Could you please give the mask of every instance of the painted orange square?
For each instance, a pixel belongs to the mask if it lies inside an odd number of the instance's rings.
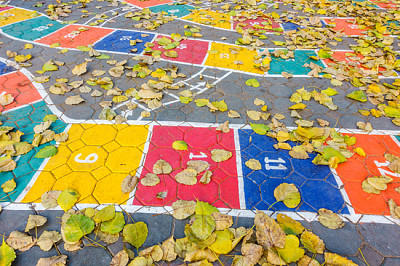
[[[371,0],[371,2],[372,2],[378,6],[385,9],[397,9],[396,4],[395,4],[392,2],[388,0],[387,1],[377,0]]]
[[[358,141],[353,147],[360,147],[366,152],[366,157],[355,155],[344,163],[339,165],[336,171],[344,185],[344,188],[356,213],[361,214],[390,215],[387,200],[392,199],[398,204],[400,204],[400,194],[394,190],[400,186],[400,174],[394,172],[387,168],[389,163],[383,156],[388,153],[400,156],[400,147],[394,137],[387,135],[354,135]],[[388,188],[379,195],[366,193],[362,188],[362,182],[368,177],[379,176],[384,175],[394,178],[392,182],[388,184]]]
[[[78,25],[70,25],[57,31],[50,35],[36,41],[40,43],[50,45],[56,43],[60,43],[61,47],[70,48],[75,48],[78,46],[86,46],[90,44],[93,44],[99,40],[113,31],[114,30],[95,27],[84,26]],[[82,31],[78,34],[73,34],[83,27],[89,30]]]
[[[360,29],[358,25],[356,24],[352,24],[356,21],[353,19],[345,19],[337,18],[335,19],[325,19],[324,21],[328,24],[336,24],[336,26],[332,29],[335,31],[339,31],[343,30],[344,33],[349,36],[354,35],[352,36],[365,35],[362,33],[368,30],[366,29]]]
[[[28,104],[41,99],[41,97],[37,90],[29,79],[25,75],[20,72],[17,72],[1,76],[0,77],[0,94],[4,93],[7,94],[11,94],[14,98],[14,102],[4,107],[0,105],[0,112],[6,111],[21,106]]]
[[[133,0],[125,0],[126,2],[139,7],[145,8],[154,6],[164,4],[170,3],[173,1],[171,0],[149,0],[145,1]]]
[[[364,56],[358,53],[356,54],[355,52],[351,51],[334,51],[332,55],[332,58],[324,59],[324,61],[328,67],[329,65],[335,61],[345,62],[347,63],[352,62],[356,62],[358,66],[360,66],[360,64],[363,69],[370,70],[359,62],[357,58],[362,59],[364,59]],[[379,67],[379,71],[386,71],[386,69],[382,67]]]

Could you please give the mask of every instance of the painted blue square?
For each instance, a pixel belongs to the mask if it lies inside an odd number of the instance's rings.
[[[396,63],[398,67],[394,70],[399,74],[400,74],[400,56],[396,57],[397,60]]]
[[[15,157],[12,159],[16,160],[17,166],[12,172],[4,172],[0,173],[0,185],[9,180],[14,179],[17,185],[16,189],[14,191],[6,194],[0,189],[0,202],[9,201],[15,201],[29,183],[42,164],[44,159],[33,158],[39,150],[48,145],[54,145],[55,141],[52,142],[44,144],[32,149],[30,152],[19,157],[20,158]],[[21,137],[21,141],[31,142],[34,136],[33,128],[40,123],[47,114],[52,114],[45,102],[41,101],[14,111],[9,112],[1,117],[5,126],[12,126],[16,128],[13,130],[19,130],[25,134]],[[67,125],[62,120],[57,120],[56,122],[53,122],[50,128],[52,130],[57,134],[63,132]]]
[[[277,150],[272,146],[276,143],[275,139],[265,136],[258,135],[251,130],[239,130],[239,138],[242,160],[242,167],[244,182],[244,189],[246,208],[251,209],[289,211],[307,211],[316,212],[321,208],[329,209],[335,212],[345,213],[349,213],[337,183],[333,175],[328,166],[315,165],[311,162],[315,158],[316,154],[311,154],[309,159],[305,160],[295,159],[290,156],[288,150]],[[302,199],[300,205],[295,209],[291,209],[287,207],[281,202],[275,204],[274,189],[282,183],[290,183],[296,185],[300,192]],[[261,162],[262,166],[262,170],[252,170],[245,165],[245,162],[250,159],[255,159]],[[291,146],[297,145],[291,142]]]
[[[7,66],[6,63],[0,61],[0,75],[3,75],[11,72],[16,71],[16,69],[10,66]]]
[[[117,30],[112,33],[101,40],[94,45],[94,48],[97,50],[111,51],[127,53],[134,53],[130,51],[135,48],[138,50],[133,54],[140,54],[145,48],[146,42],[151,42],[155,35],[141,32],[133,31],[121,30]],[[137,42],[137,44],[133,46],[129,44],[131,40],[136,40],[139,39],[143,42]],[[146,37],[142,37],[142,34],[150,35]]]
[[[298,31],[300,29],[306,28],[303,26],[301,26],[292,22],[283,22],[282,24],[281,22],[282,28],[283,26],[284,31],[290,31],[294,30]],[[324,28],[326,27],[326,23],[323,21],[321,21],[322,27]],[[307,18],[306,20],[308,20]]]
[[[177,5],[163,4],[165,5],[160,5],[152,7],[150,7],[150,10],[155,13],[160,12],[166,12],[171,16],[175,16],[179,18],[182,17],[189,15],[192,12],[190,11],[195,9],[195,8],[191,6],[187,5]]]

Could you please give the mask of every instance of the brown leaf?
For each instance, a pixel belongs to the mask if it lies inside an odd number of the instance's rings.
[[[127,175],[121,183],[121,191],[124,193],[129,193],[133,191],[136,187],[138,182],[139,182],[139,178],[135,176]]]
[[[81,250],[82,240],[81,240],[76,243],[72,244],[66,243],[64,243],[64,248],[66,251],[70,251],[70,252],[79,250],[80,248]]]
[[[51,249],[53,245],[62,239],[62,237],[60,233],[56,231],[44,231],[37,241],[38,246],[44,251],[48,251]]]
[[[232,226],[233,224],[233,220],[232,216],[218,212],[213,212],[211,215],[214,219],[216,223],[215,231],[216,230],[224,230]]]
[[[175,242],[173,236],[172,237],[162,243],[161,247],[163,251],[163,255],[162,260],[164,260],[170,262],[174,261],[176,259],[177,255],[177,254],[175,251]]]
[[[206,173],[204,173],[199,181],[199,182],[203,184],[207,184],[211,182],[212,172],[208,170],[206,171],[204,172]]]
[[[31,248],[36,243],[36,239],[33,237],[18,231],[12,231],[6,241],[7,244],[14,249],[18,249],[21,251],[25,251]]]
[[[341,228],[345,225],[342,219],[336,214],[329,210],[322,208],[318,210],[319,217],[318,215],[318,218],[319,222],[324,226],[331,229],[336,229]]]
[[[390,199],[388,202],[391,217],[395,219],[400,219],[400,207],[395,203],[393,199]]]
[[[225,122],[215,129],[218,131],[222,131],[220,132],[226,133],[230,132],[229,123],[229,121],[227,121]]]
[[[194,201],[176,200],[172,205],[173,211],[173,217],[176,219],[181,220],[185,219],[193,214],[194,214],[196,206],[196,202]]]
[[[210,158],[215,162],[221,162],[226,161],[232,157],[232,152],[226,150],[220,149],[213,149],[211,152],[212,157]]]
[[[186,169],[182,171],[175,176],[176,181],[179,183],[187,185],[195,185],[197,182],[197,173],[195,170],[191,169]]]
[[[27,223],[25,230],[25,232],[27,232],[31,229],[44,225],[47,221],[47,218],[43,216],[37,215],[29,215]]]
[[[156,262],[160,261],[163,257],[163,251],[160,245],[154,245],[139,252],[139,256],[142,256],[148,258],[149,256],[152,260],[152,261]]]
[[[79,76],[87,72],[87,62],[83,62],[85,63],[82,63],[78,65],[77,65],[72,69],[72,73],[75,75]]]
[[[254,222],[257,230],[256,234],[257,238],[257,242],[265,249],[268,249],[274,246],[280,248],[284,248],[285,244],[285,234],[283,230],[274,219],[270,217],[261,211],[257,211]]]
[[[128,253],[124,250],[122,250],[116,254],[111,261],[110,266],[125,266],[127,265],[129,261],[129,257]]]
[[[58,255],[60,256],[56,256],[45,258],[40,258],[36,266],[57,266],[66,265],[67,259],[68,257],[65,255]]]
[[[192,169],[196,171],[197,173],[197,174],[202,172],[206,170],[210,166],[208,162],[199,160],[192,160],[187,162],[187,167],[188,169]]]
[[[155,186],[160,183],[161,180],[160,179],[156,174],[151,173],[147,173],[145,177],[140,180],[140,181],[143,186],[147,186],[150,187]]]
[[[159,174],[170,174],[172,172],[172,168],[170,164],[165,161],[161,159],[160,158],[153,166],[153,173],[158,175]]]
[[[52,191],[48,191],[41,195],[41,202],[43,206],[45,209],[54,208],[58,206],[57,199],[61,193],[63,191],[58,191],[56,190]]]
[[[75,96],[70,96],[66,98],[65,103],[65,104],[70,105],[76,105],[86,101],[79,95],[73,95]]]

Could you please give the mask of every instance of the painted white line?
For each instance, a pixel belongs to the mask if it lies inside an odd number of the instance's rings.
[[[238,192],[240,207],[240,209],[246,209],[245,193],[244,188],[244,181],[242,167],[242,161],[240,144],[239,135],[238,129],[233,129],[234,131],[234,141],[236,153],[236,164],[237,168],[238,186]]]

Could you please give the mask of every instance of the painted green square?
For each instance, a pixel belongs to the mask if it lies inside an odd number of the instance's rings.
[[[271,53],[275,50],[270,50],[271,56],[270,70],[267,72],[270,74],[281,74],[282,72],[286,72],[295,75],[307,75],[312,69],[308,67],[304,67],[304,64],[313,62],[313,63],[318,65],[324,67],[323,63],[319,60],[314,60],[309,57],[317,56],[316,52],[311,50],[294,50],[294,58],[286,60],[276,57]]]
[[[195,8],[188,5],[175,5],[163,4],[165,5],[161,5],[155,6],[150,8],[151,11],[155,13],[163,11],[168,13],[169,15],[173,16],[177,16],[178,18],[186,16],[190,14],[192,9],[193,11]]]
[[[35,18],[24,21],[19,22],[3,27],[2,30],[4,33],[20,39],[32,41],[41,38],[54,32],[65,26],[58,22],[50,19],[47,17],[41,16],[36,18]]]

